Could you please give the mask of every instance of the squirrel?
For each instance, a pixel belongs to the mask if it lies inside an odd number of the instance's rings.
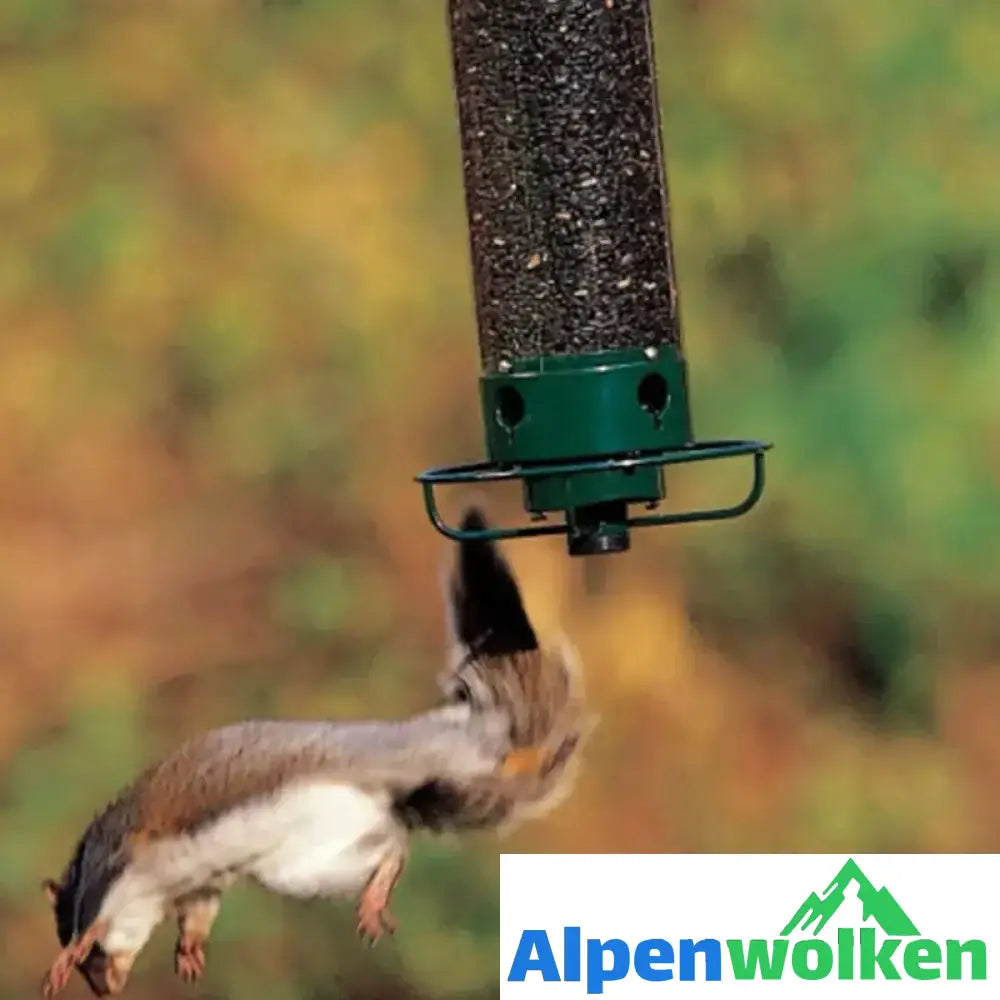
[[[245,877],[274,892],[293,897],[355,898],[359,935],[371,945],[397,927],[387,905],[406,864],[408,837],[417,832],[504,831],[521,820],[551,810],[571,788],[581,747],[595,721],[587,711],[576,656],[565,641],[551,650],[540,647],[510,566],[491,541],[463,540],[446,589],[452,648],[437,707],[400,721],[246,721],[197,736],[137,777],[87,826],[61,879],[42,883],[54,913],[60,950],[43,979],[42,994],[48,1000],[65,987],[76,968],[97,997],[122,991],[138,954],[162,920],[176,918],[175,972],[185,981],[196,981],[205,970],[205,946],[226,888]],[[460,525],[465,532],[485,531],[488,523],[477,507],[467,510]]]

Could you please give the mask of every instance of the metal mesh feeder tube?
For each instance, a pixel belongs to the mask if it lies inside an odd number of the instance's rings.
[[[433,493],[440,484],[495,478],[488,470],[524,480],[524,508],[537,518],[563,511],[566,523],[489,530],[489,538],[565,532],[573,555],[620,551],[628,547],[631,526],[675,521],[679,515],[630,518],[629,504],[656,505],[664,496],[663,466],[700,452],[692,433],[672,252],[648,0],[449,0],[449,14],[481,362],[480,393],[488,463],[432,470],[420,476],[431,521],[452,538],[469,536],[442,523]],[[758,442],[728,442],[732,454],[757,454],[766,447]],[[755,461],[754,493],[762,489],[763,463]]]

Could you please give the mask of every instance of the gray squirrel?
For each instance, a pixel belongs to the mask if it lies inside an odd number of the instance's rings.
[[[64,988],[77,968],[96,996],[122,991],[136,958],[159,923],[171,916],[178,921],[175,970],[186,981],[195,981],[205,970],[205,945],[226,888],[246,877],[277,893],[295,897],[356,898],[359,935],[372,944],[396,926],[387,906],[405,865],[411,833],[500,829],[554,807],[570,788],[580,748],[594,721],[587,712],[576,658],[567,644],[543,650],[526,613],[515,577],[494,544],[479,540],[461,542],[447,591],[453,647],[439,706],[401,721],[248,721],[199,735],[145,771],[88,824],[61,879],[45,881],[61,948],[44,978],[41,992],[48,999]],[[461,521],[466,531],[484,530],[487,521],[472,507]]]

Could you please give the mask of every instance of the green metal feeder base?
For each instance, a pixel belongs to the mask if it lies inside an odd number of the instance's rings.
[[[427,514],[438,531],[455,541],[508,539],[561,534],[566,535],[571,556],[620,552],[629,548],[629,531],[633,528],[736,518],[753,508],[763,493],[765,478],[764,454],[772,445],[756,441],[714,441],[688,444],[680,447],[593,460],[512,464],[482,462],[428,470],[416,478],[422,485]],[[753,482],[745,498],[734,506],[630,516],[628,508],[630,503],[643,503],[651,509],[664,497],[663,470],[666,466],[751,455],[753,459]],[[434,492],[437,485],[523,480],[526,506],[535,523],[520,527],[467,531],[448,526],[441,517]],[[541,523],[551,511],[565,511],[565,522],[556,524]]]

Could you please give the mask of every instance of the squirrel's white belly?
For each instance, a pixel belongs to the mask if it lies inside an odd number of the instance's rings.
[[[111,940],[105,946],[130,951],[140,947],[175,899],[198,889],[213,887],[222,890],[241,876],[249,876],[275,892],[299,897],[351,895],[358,892],[390,850],[400,846],[405,835],[389,810],[388,795],[370,793],[349,784],[314,781],[292,785],[268,799],[240,806],[194,833],[159,842],[133,861],[106,897],[101,915],[111,920]]]
[[[251,825],[262,824],[267,830],[265,837],[273,847],[253,860],[245,872],[275,892],[296,896],[353,894],[360,890],[389,849],[399,843],[402,831],[389,812],[387,796],[371,794],[349,784],[313,784],[287,790],[266,814],[245,816],[245,822]],[[275,822],[271,812],[278,812],[281,818]]]

